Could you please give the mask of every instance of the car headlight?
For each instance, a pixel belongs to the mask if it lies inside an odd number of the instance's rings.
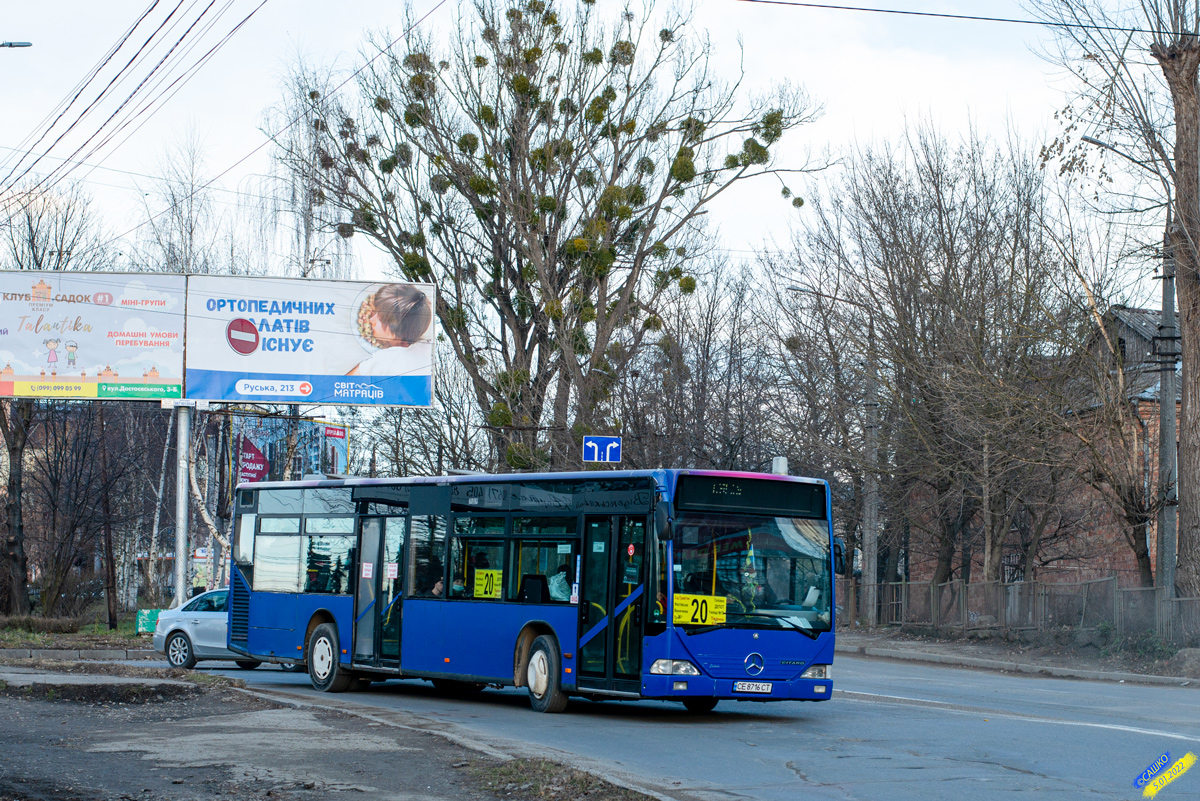
[[[802,674],[801,679],[831,679],[831,665],[823,664],[819,665],[812,665]]]
[[[699,671],[694,664],[686,660],[679,660],[659,659],[654,662],[650,669],[650,674],[667,675],[682,675],[697,676],[701,675]]]

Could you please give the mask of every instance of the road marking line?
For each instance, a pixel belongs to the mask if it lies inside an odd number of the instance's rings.
[[[1124,725],[1065,720],[990,709],[970,707],[931,700],[883,694],[841,690],[835,690],[836,695],[849,696],[845,700],[869,702],[873,699],[923,705],[955,713],[986,714],[990,717],[1049,724],[1111,730],[1200,743],[1200,737],[1183,735],[1176,733]]]

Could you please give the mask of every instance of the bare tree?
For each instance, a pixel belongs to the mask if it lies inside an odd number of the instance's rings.
[[[690,290],[689,260],[703,244],[702,216],[708,204],[734,182],[772,171],[770,149],[788,130],[813,118],[816,109],[801,92],[785,88],[766,98],[744,98],[739,85],[722,83],[709,67],[710,46],[690,30],[685,16],[630,5],[611,18],[592,5],[572,6],[539,0],[482,0],[466,5],[448,49],[415,33],[382,54],[361,80],[358,101],[333,102],[315,91],[307,124],[320,133],[318,168],[314,172],[306,151],[296,153],[291,165],[306,172],[344,216],[338,231],[363,234],[393,257],[397,272],[409,280],[436,280],[440,288],[437,312],[447,341],[471,378],[474,401],[488,419],[495,448],[512,468],[562,463],[577,446],[576,436],[602,424],[599,411],[614,376],[624,371],[659,321],[658,303],[669,284]]]
[[[111,251],[104,246],[103,231],[90,199],[77,184],[68,184],[60,191],[37,194],[17,192],[24,202],[0,224],[0,268],[14,270],[92,270],[109,268]],[[5,441],[7,460],[7,489],[5,499],[5,558],[9,588],[9,610],[15,615],[29,612],[28,573],[23,514],[25,451],[30,437],[41,421],[38,403],[31,399],[0,400],[0,427]]]
[[[883,477],[882,498],[890,517],[884,531],[916,530],[928,539],[936,583],[950,580],[958,553],[960,578],[969,580],[977,546],[983,546],[984,579],[998,581],[1015,516],[1030,505],[1040,482],[1030,468],[1043,462],[1059,432],[1041,408],[1030,404],[1035,380],[1061,369],[1058,310],[1054,307],[1057,255],[1043,228],[1044,181],[1034,158],[1014,144],[1002,149],[971,136],[955,148],[927,126],[911,132],[900,147],[861,151],[850,160],[843,183],[817,203],[799,243],[799,267],[792,280],[822,302],[812,314],[832,316],[835,336],[823,357],[835,370],[857,373],[854,381],[839,379],[837,390],[860,398],[866,369],[877,370],[881,408],[880,463],[868,464],[862,448],[865,417],[857,412],[831,440],[845,449],[838,456],[856,486],[864,470],[878,470]],[[813,336],[786,330],[797,350]],[[854,355],[846,361],[830,355],[841,352]]]
[[[1154,207],[1170,206],[1167,242],[1175,264],[1179,300],[1182,361],[1182,400],[1179,433],[1178,495],[1179,506],[1177,587],[1187,596],[1200,596],[1200,92],[1196,89],[1200,62],[1200,3],[1195,0],[1148,0],[1115,8],[1100,0],[1029,0],[1030,8],[1056,27],[1061,47],[1052,57],[1079,79],[1079,100],[1068,112],[1071,121],[1066,136],[1049,155],[1063,156],[1066,168],[1076,167],[1086,158],[1074,133],[1090,134],[1091,143],[1103,142],[1135,169],[1150,175],[1152,181],[1135,185],[1134,191],[1151,192]],[[1147,204],[1122,202],[1129,211],[1144,211]]]

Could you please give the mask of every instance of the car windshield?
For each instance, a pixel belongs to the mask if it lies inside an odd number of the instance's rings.
[[[679,612],[679,595],[724,600],[725,620],[717,618],[709,623],[729,627],[793,628],[808,634],[830,630],[832,601],[828,522],[814,519],[705,513],[683,514],[676,524],[674,543],[674,588],[677,598],[674,619],[677,624],[688,625]]]

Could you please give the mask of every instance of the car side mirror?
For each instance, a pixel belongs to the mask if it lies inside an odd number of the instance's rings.
[[[834,538],[833,545],[833,556],[834,572],[838,575],[846,575],[845,547],[844,542],[841,538]]]
[[[655,507],[654,516],[654,529],[659,541],[662,542],[670,541],[673,536],[669,504],[664,501],[660,501]]]

